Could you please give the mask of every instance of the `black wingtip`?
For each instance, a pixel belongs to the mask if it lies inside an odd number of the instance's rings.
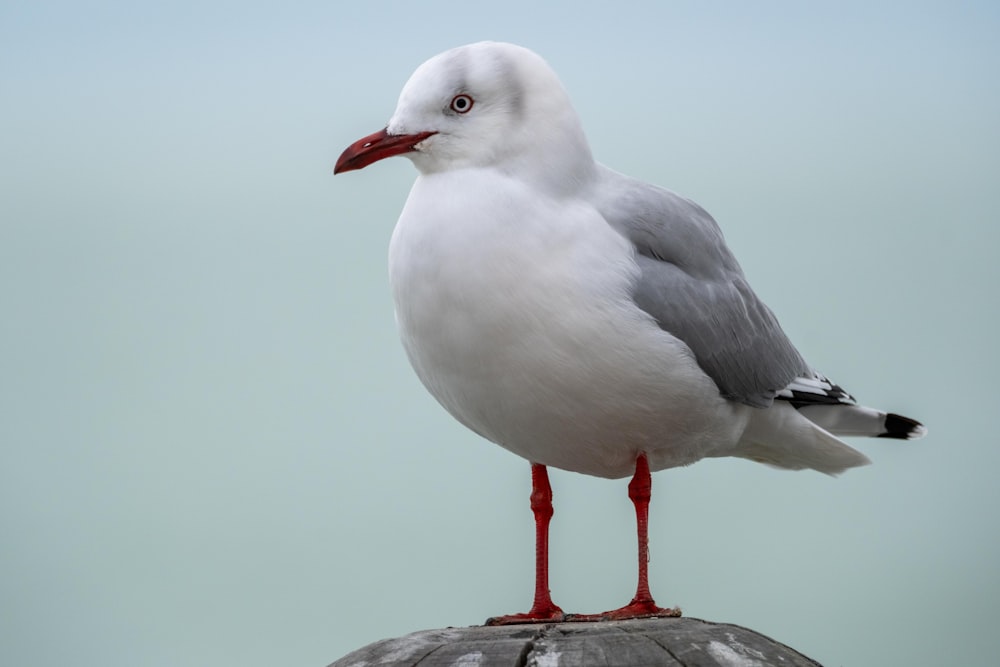
[[[878,435],[877,437],[910,440],[922,437],[927,433],[927,428],[917,421],[907,417],[892,413],[887,413],[885,420],[885,432]]]

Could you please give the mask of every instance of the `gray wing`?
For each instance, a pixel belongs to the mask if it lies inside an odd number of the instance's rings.
[[[633,295],[638,306],[655,318],[661,328],[687,343],[701,368],[716,382],[723,397],[757,407],[769,407],[776,395],[798,376],[809,375],[809,367],[782,330],[775,316],[758,298],[747,283],[742,270],[725,243],[721,230],[711,216],[696,204],[673,193],[603,168],[594,204],[605,220],[635,245],[640,275]]]

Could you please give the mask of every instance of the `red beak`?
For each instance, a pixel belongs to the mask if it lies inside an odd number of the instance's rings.
[[[349,146],[340,156],[334,169],[334,174],[361,169],[375,162],[385,158],[409,152],[414,150],[415,145],[436,133],[432,131],[400,135],[390,135],[383,129],[359,140]]]

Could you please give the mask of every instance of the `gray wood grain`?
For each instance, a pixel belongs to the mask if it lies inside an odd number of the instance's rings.
[[[455,628],[419,631],[399,638],[382,640],[361,648],[332,663],[329,667],[446,667],[577,667],[581,666],[620,667],[660,666],[669,667],[818,667],[818,663],[790,648],[763,635],[740,626],[709,622],[692,618],[658,618],[623,621]]]

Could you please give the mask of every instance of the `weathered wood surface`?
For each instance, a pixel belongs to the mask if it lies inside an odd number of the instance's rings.
[[[382,640],[359,649],[334,662],[330,667],[446,667],[576,667],[583,666],[624,667],[662,666],[667,667],[818,667],[818,663],[790,648],[765,636],[740,626],[708,622],[692,618],[659,618],[640,620],[489,627],[481,626],[420,631],[399,638]]]

